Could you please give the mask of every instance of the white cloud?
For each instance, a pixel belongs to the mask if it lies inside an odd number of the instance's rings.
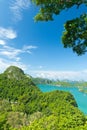
[[[8,46],[4,45],[6,46],[2,46],[4,47],[0,49],[0,55],[4,56],[9,59],[12,59],[18,61],[22,58],[19,57],[19,55],[23,53],[27,53],[31,54],[33,52],[31,50],[38,47],[34,46],[26,46],[26,49],[24,46],[22,49],[18,49]]]
[[[86,80],[87,82],[87,71],[31,71],[31,75],[35,77],[40,77],[44,78],[53,79],[66,80],[66,79],[69,80]]]
[[[13,39],[17,37],[17,36],[16,32],[12,29],[10,28],[6,28],[0,27],[0,38],[3,39]]]
[[[13,0],[11,4],[10,8],[13,13],[14,17],[14,20],[21,20],[22,18],[22,11],[25,9],[29,8],[30,4],[30,0]]]
[[[24,46],[24,48],[23,46],[24,50],[30,49],[34,49],[38,47],[37,46],[33,46],[32,45],[28,46]]]
[[[7,43],[3,40],[0,40],[0,45],[5,45]]]
[[[20,58],[18,56],[21,52],[21,50],[13,48],[14,47],[5,46],[1,49],[0,50],[0,55],[6,56],[7,58],[16,60],[17,62]]]
[[[24,64],[20,62],[14,62],[10,60],[11,61],[0,58],[0,73],[3,73],[7,67],[11,66],[12,65],[16,66],[24,70],[25,71],[28,69],[28,68],[29,67]]]
[[[31,51],[32,49],[36,49],[37,47],[38,46],[34,46],[30,45],[31,46],[25,46],[23,47],[23,51],[31,54],[32,52]]]

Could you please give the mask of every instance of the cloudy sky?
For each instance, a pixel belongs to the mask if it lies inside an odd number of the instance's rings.
[[[52,22],[34,22],[34,17],[38,11],[38,8],[28,0],[0,0],[0,73],[2,73],[8,66],[13,65],[20,67],[25,71],[25,73],[29,74],[33,76],[44,77],[42,78],[60,79],[81,80],[87,80],[87,54],[86,54],[82,56],[78,56],[69,49],[64,49],[61,41],[61,37],[64,30],[64,26],[65,21],[73,18],[78,17],[84,12],[87,12],[87,8],[83,4],[78,10],[75,6],[71,9],[63,11],[59,16],[54,16],[54,21]]]

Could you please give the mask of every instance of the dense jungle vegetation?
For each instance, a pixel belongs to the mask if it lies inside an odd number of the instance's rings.
[[[14,66],[9,66],[4,73],[0,74],[0,130],[87,130],[87,119],[85,115],[79,110],[76,102],[73,96],[69,92],[57,91],[42,93],[36,85],[32,82],[32,78],[25,75],[23,71],[19,68]]]

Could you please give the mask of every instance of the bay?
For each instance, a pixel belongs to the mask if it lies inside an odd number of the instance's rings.
[[[78,105],[78,107],[86,116],[87,114],[87,94],[85,94],[79,91],[80,90],[76,87],[68,87],[58,86],[48,85],[41,84],[37,85],[42,92],[48,92],[56,90],[68,91],[69,92],[73,95]]]

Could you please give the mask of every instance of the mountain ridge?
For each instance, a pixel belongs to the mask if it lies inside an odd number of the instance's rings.
[[[86,126],[84,125],[87,121],[85,117],[82,112],[78,109],[77,104],[73,96],[69,92],[57,91],[59,90],[50,92],[42,93],[37,86],[33,83],[32,78],[27,77],[24,73],[20,68],[13,66],[11,66],[5,70],[0,76],[0,130],[27,130],[53,130],[61,129],[59,130],[68,130],[66,129],[72,130],[76,130],[81,128],[79,128],[80,124],[82,128]]]

